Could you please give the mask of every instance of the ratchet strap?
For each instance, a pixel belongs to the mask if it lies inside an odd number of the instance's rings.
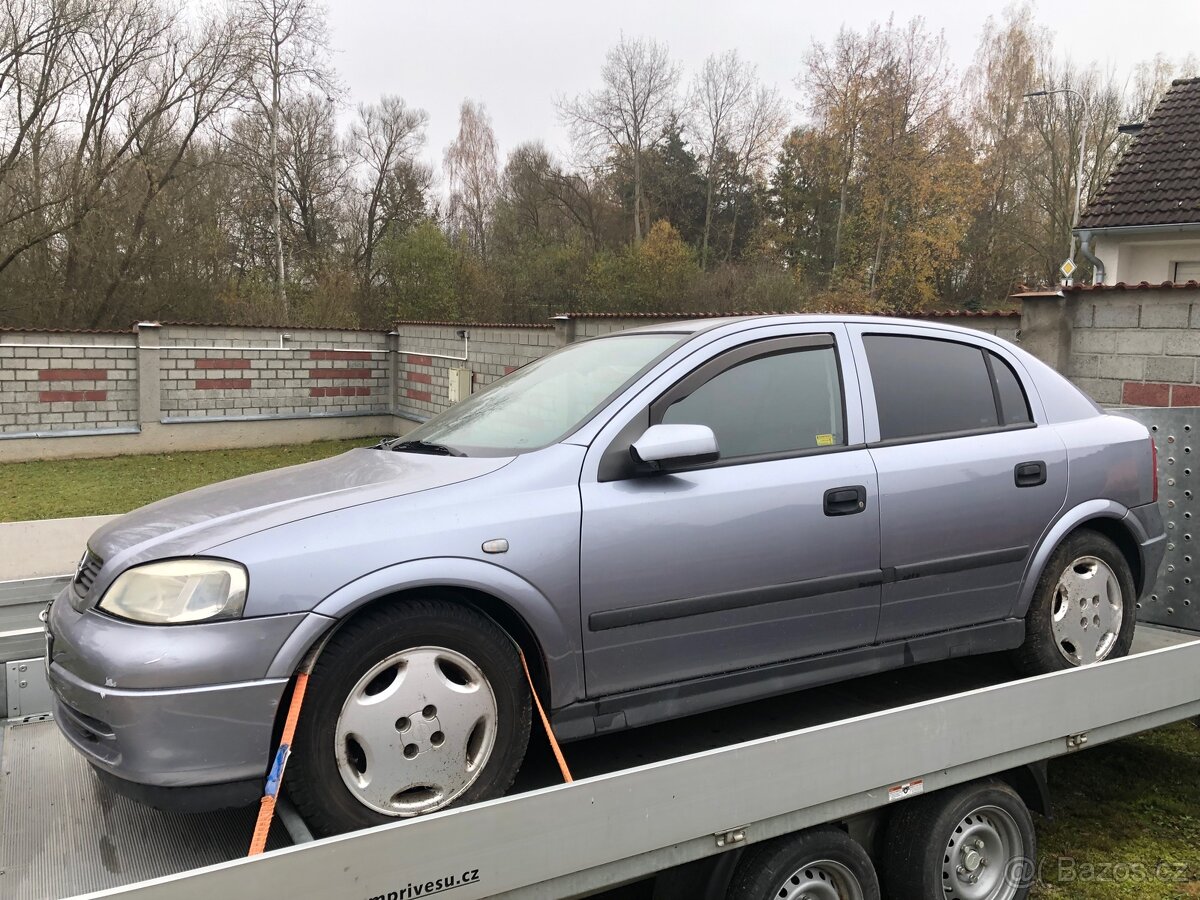
[[[266,782],[265,792],[261,800],[248,856],[255,856],[264,852],[286,766],[309,679],[308,673],[302,670],[298,675],[289,706],[276,756]],[[565,783],[574,782],[571,774],[534,685],[523,650],[517,647],[522,667],[546,735]]]
[[[294,735],[309,677],[307,672],[301,671],[298,675],[287,713],[279,746],[272,767],[268,776],[264,795],[260,801],[260,805],[248,856],[259,855],[264,851],[275,810],[278,795]]]
[[[532,679],[523,651],[517,646],[522,666],[535,704],[545,732],[565,783],[570,783],[574,781],[552,729]]]

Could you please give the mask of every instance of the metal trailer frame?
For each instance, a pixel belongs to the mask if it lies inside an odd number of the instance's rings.
[[[231,900],[276,894],[294,900],[340,898],[403,900],[453,890],[457,900],[494,896],[555,898],[586,895],[738,847],[882,807],[907,795],[897,787],[922,779],[925,793],[981,778],[1200,715],[1200,639],[1175,632],[1178,643],[1094,666],[1009,682],[695,754],[289,848],[91,895],[126,900]]]

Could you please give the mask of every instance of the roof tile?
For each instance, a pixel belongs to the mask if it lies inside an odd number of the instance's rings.
[[[1102,228],[1200,223],[1200,78],[1177,79],[1157,105],[1112,172],[1096,197],[1087,207],[1080,219],[1080,228]]]

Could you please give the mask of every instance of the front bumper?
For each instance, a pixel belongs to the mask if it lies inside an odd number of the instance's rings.
[[[51,663],[48,674],[54,697],[54,716],[61,732],[94,766],[122,780],[160,787],[176,787],[240,781],[263,777],[269,764],[274,717],[287,684],[286,679],[272,679],[236,684],[172,690],[117,690],[87,683],[60,666]]]
[[[56,720],[66,739],[100,771],[128,783],[163,789],[261,780],[270,764],[275,716],[290,679],[266,676],[273,659],[305,615],[299,615],[171,627],[139,625],[116,620],[90,610],[74,610],[64,592],[54,603],[47,618],[47,667]]]

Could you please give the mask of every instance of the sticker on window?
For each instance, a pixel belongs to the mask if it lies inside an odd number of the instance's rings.
[[[824,433],[826,434],[819,434],[815,436],[816,444],[818,446],[832,446],[835,442],[833,434]]]

